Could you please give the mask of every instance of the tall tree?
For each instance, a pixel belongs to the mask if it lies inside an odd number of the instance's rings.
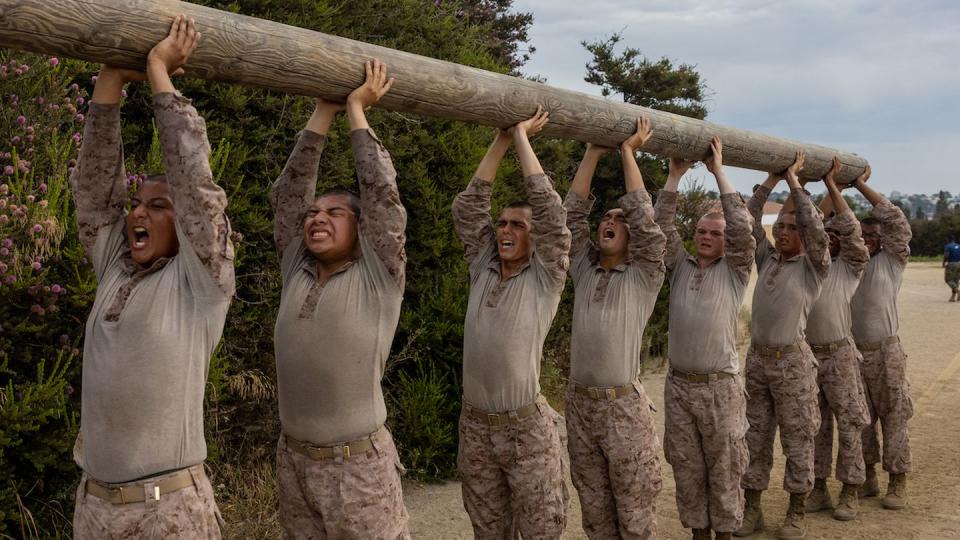
[[[606,39],[589,43],[585,41],[581,44],[594,56],[586,66],[587,70],[586,82],[599,86],[603,95],[620,94],[625,102],[700,119],[706,118],[707,111],[703,102],[706,88],[694,66],[682,63],[675,66],[673,61],[665,57],[653,62],[644,56],[639,49],[628,47],[619,55],[615,52],[623,36],[617,32]]]
[[[934,217],[939,217],[945,214],[949,211],[949,200],[950,196],[949,192],[944,191],[940,190],[938,194],[937,200],[935,204]]]

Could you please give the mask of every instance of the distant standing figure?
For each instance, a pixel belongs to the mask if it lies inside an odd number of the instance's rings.
[[[956,238],[952,238],[950,242],[945,245],[944,250],[943,266],[945,270],[945,281],[951,290],[950,302],[960,301],[960,290],[957,289],[960,287],[960,243],[956,243]]]

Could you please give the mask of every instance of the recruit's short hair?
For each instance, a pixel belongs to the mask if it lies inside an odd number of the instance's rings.
[[[862,226],[874,226],[872,225],[882,226],[882,221],[877,218],[873,216],[868,216],[864,218],[860,221]]]
[[[503,208],[504,210],[509,209],[517,208],[522,209],[527,209],[532,211],[532,205],[528,201],[524,200],[517,200],[519,201],[514,201],[508,204]]]
[[[714,220],[725,220],[725,217],[723,213],[715,211],[711,211],[701,216],[700,220],[701,219]]]
[[[349,189],[343,187],[337,186],[325,190],[316,197],[316,200],[331,196],[337,196],[346,198],[356,218],[360,219],[361,209],[360,199],[358,195]]]

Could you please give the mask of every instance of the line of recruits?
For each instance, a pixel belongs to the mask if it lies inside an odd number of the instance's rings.
[[[761,493],[767,489],[777,427],[787,461],[783,486],[791,498],[779,538],[804,538],[804,513],[834,507],[825,483],[831,471],[834,417],[840,434],[836,476],[844,484],[833,517],[846,521],[857,515],[858,497],[879,495],[877,421],[883,428],[883,467],[891,476],[882,505],[896,510],[905,506],[905,477],[911,465],[906,423],[912,412],[894,303],[908,255],[909,227],[900,210],[865,184],[870,170],[851,184],[872,202],[873,216],[858,223],[835,184],[839,160],[824,179],[829,193],[818,210],[798,178],[804,155],[782,174],[771,174],[746,204],[724,175],[721,140],[714,139],[706,167],[717,180],[722,208],[699,219],[694,238],[696,256],[688,253],[675,225],[679,182],[692,163],[671,159],[667,184],[652,205],[634,155],[652,135],[647,119],[620,146],[626,188],[617,208],[606,212],[591,239],[591,176],[604,149],[589,145],[565,200],[561,200],[528,142],[548,121],[549,113],[539,108],[533,117],[497,134],[471,181],[453,202],[454,223],[469,262],[470,289],[463,343],[463,395],[458,462],[465,506],[478,539],[556,539],[564,530],[569,497],[564,480],[568,466],[580,498],[585,532],[591,538],[655,538],[655,502],[662,484],[652,403],[638,379],[643,330],[665,277],[670,280],[670,369],[665,384],[665,455],[675,474],[680,519],[696,538],[743,536],[762,529]],[[85,330],[81,427],[74,455],[83,472],[76,499],[74,538],[219,538],[221,520],[204,468],[203,397],[210,357],[220,339],[235,282],[226,195],[213,181],[204,120],[170,82],[200,42],[193,21],[177,16],[168,36],[149,53],[146,73],[104,66],[96,82],[78,163],[71,179],[80,239],[94,266],[99,288]],[[381,379],[397,324],[405,282],[405,215],[389,153],[368,125],[363,112],[392,88],[385,64],[365,62],[366,80],[341,104],[320,100],[271,191],[275,245],[282,270],[282,296],[274,334],[282,431],[277,448],[280,522],[287,538],[408,538],[408,519],[401,493],[402,466],[387,427]],[[151,85],[166,176],[148,178],[128,202],[123,161],[119,104],[124,83],[145,80]],[[564,404],[569,465],[563,457],[559,415],[540,396],[538,382],[543,344],[569,274],[575,287],[570,386]],[[315,195],[319,162],[331,121],[345,108],[361,194],[337,188]],[[523,169],[527,201],[510,204],[492,222],[489,203],[498,165],[512,145]],[[735,342],[739,311],[754,261],[760,272],[753,299],[752,340],[742,377]],[[762,205],[783,176],[791,191],[774,229],[775,246],[769,243],[761,225]]]

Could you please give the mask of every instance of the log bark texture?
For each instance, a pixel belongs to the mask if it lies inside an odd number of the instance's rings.
[[[791,164],[798,149],[807,153],[804,175],[815,179],[825,174],[834,155],[838,155],[844,165],[839,182],[850,182],[862,172],[867,162],[860,156],[825,147],[769,136],[549,86],[535,82],[273,22],[174,0],[0,0],[0,47],[75,58],[129,68],[143,69],[147,52],[167,34],[172,18],[181,13],[196,19],[203,40],[186,69],[189,76],[253,86],[283,92],[341,100],[363,81],[362,61],[375,57],[387,63],[397,83],[378,105],[384,109],[501,127],[506,127],[530,116],[540,103],[551,113],[544,135],[615,147],[634,131],[638,115],[649,116],[654,132],[642,150],[663,156],[700,160],[708,155],[711,137],[718,134],[724,141],[724,161],[727,165],[765,171],[782,171]]]

